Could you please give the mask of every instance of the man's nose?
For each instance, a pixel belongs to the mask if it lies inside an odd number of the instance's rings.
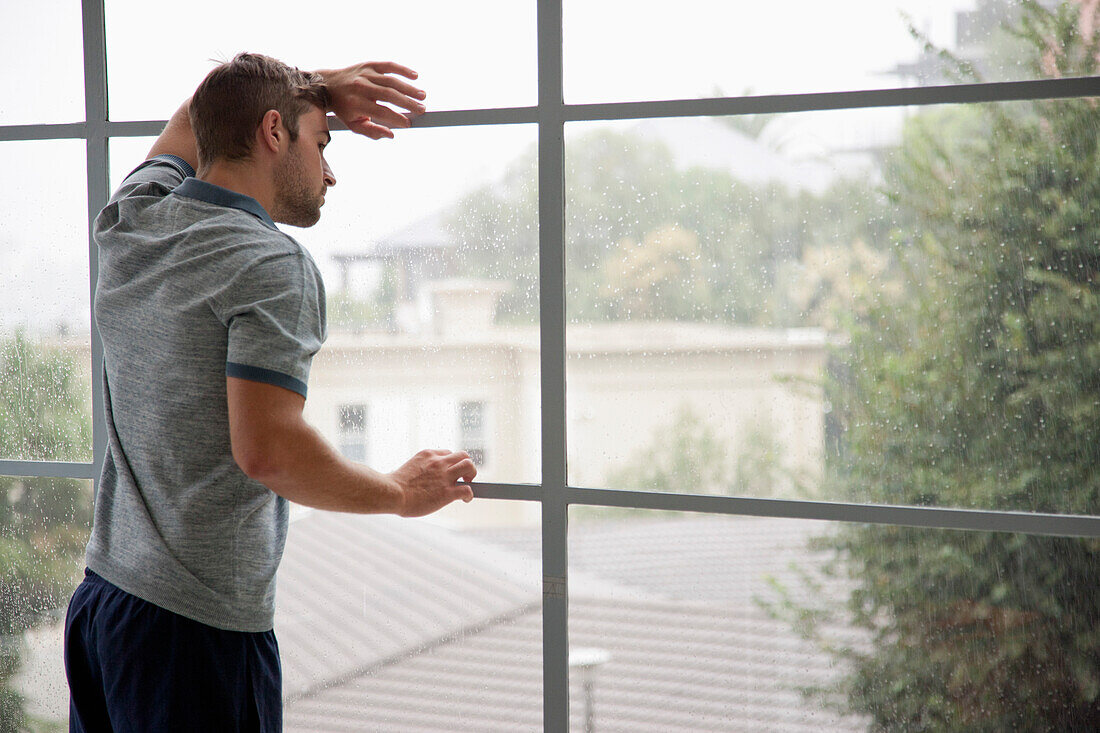
[[[323,176],[324,182],[327,187],[331,187],[336,185],[336,179],[330,167],[326,161],[323,167]]]

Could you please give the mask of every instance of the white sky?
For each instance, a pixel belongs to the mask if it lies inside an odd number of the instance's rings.
[[[417,69],[431,110],[528,105],[536,100],[535,4],[533,0],[443,0],[399,3],[329,2],[312,5],[282,0],[263,3],[203,0],[173,6],[139,0],[106,0],[111,119],[166,119],[211,67],[210,58],[225,58],[240,50],[262,51],[304,68],[341,65],[360,60],[396,60]],[[708,96],[720,88],[724,94],[826,91],[897,86],[897,79],[881,74],[900,62],[914,60],[917,50],[897,12],[902,7],[941,45],[953,43],[955,10],[972,8],[974,0],[800,0],[794,3],[681,0],[673,4],[628,0],[564,0],[566,101],[572,103]],[[495,180],[510,161],[537,139],[534,126],[399,131],[397,140],[374,142],[345,133],[336,137],[329,156],[340,182],[329,197],[319,227],[291,232],[310,248],[329,277],[328,253],[363,248],[373,239],[441,208],[480,182]],[[75,141],[0,144],[0,332],[22,323],[40,327],[65,319],[88,329],[83,143]],[[35,2],[3,2],[0,11],[0,125],[76,121],[83,118],[80,0],[39,0]],[[848,148],[882,131],[882,115],[858,114],[799,117],[814,128],[801,131],[825,147]],[[114,180],[143,159],[149,140],[119,140],[111,147]]]

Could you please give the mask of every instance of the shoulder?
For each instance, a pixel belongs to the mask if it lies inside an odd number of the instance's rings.
[[[120,220],[120,209],[126,211],[128,216],[133,213],[138,212],[161,201],[186,179],[195,174],[189,164],[182,159],[171,155],[160,155],[145,161],[126,176],[107,204],[96,217],[93,230],[97,234],[113,228]]]
[[[321,273],[309,252],[293,238],[279,231],[272,231],[239,217],[230,217],[234,220],[221,227],[222,237],[217,249],[220,262],[218,268],[226,275],[218,291],[221,298],[230,301],[261,299],[280,292],[295,293],[307,298],[323,298],[324,288]]]
[[[144,161],[127,176],[111,198],[112,203],[136,195],[149,195],[166,196],[187,178],[195,176],[195,172],[185,160],[174,155],[162,154]]]

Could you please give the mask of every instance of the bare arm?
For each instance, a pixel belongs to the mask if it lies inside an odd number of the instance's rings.
[[[404,128],[410,126],[410,117],[423,113],[425,92],[400,79],[398,75],[411,79],[417,79],[416,71],[392,62],[369,62],[353,65],[342,69],[317,71],[324,78],[332,97],[332,111],[353,131],[371,138],[394,137],[391,128]],[[173,154],[185,160],[198,171],[198,158],[196,144],[189,117],[190,97],[173,115],[149,152],[147,159],[162,154]],[[398,113],[380,102],[408,110],[407,114]]]
[[[147,155],[148,160],[157,155],[168,154],[177,156],[185,160],[194,170],[198,170],[198,157],[196,144],[189,117],[190,97],[173,115]]]
[[[408,517],[429,514],[458,499],[469,502],[474,496],[468,483],[476,476],[476,468],[467,453],[438,450],[421,451],[393,473],[384,474],[340,456],[303,417],[304,398],[292,391],[259,382],[227,377],[227,392],[232,451],[235,460],[245,473],[284,498],[308,506],[335,511],[365,513],[392,513]]]

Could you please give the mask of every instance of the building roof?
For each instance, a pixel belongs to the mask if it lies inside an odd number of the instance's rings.
[[[790,156],[770,147],[762,141],[726,125],[720,119],[704,117],[650,119],[637,124],[631,131],[643,139],[659,141],[667,145],[677,166],[682,169],[700,167],[727,171],[734,179],[751,184],[778,183],[793,191],[805,190],[820,193],[845,172],[837,168],[835,160],[832,165],[819,160],[793,160]]]
[[[615,322],[568,324],[565,347],[571,355],[603,353],[655,353],[717,351],[770,351],[819,350],[835,342],[835,338],[818,328],[763,328],[692,322],[656,321]],[[402,348],[439,350],[454,346],[465,348],[472,346],[503,347],[535,350],[539,348],[539,326],[515,327],[495,326],[485,331],[448,333],[443,335],[375,332],[356,333],[340,331],[331,333],[320,356],[331,350],[362,348]]]
[[[453,233],[446,226],[442,210],[423,217],[375,241],[365,251],[333,254],[332,259],[340,263],[348,263],[393,257],[402,253],[421,252],[454,248],[458,246]]]
[[[423,522],[316,512],[293,523],[279,580],[279,614],[276,621],[286,678],[286,727],[288,731],[537,731],[542,723],[542,638],[537,529],[458,532]],[[819,525],[788,520],[688,517],[574,523],[570,533],[570,645],[605,649],[611,660],[594,672],[593,707],[597,731],[792,731],[865,729],[865,721],[843,718],[802,695],[803,688],[826,684],[838,673],[833,660],[760,605],[760,597],[774,598],[773,581],[789,587],[794,598],[807,598],[805,541]],[[580,670],[571,673],[571,713],[574,725],[582,728],[585,700]],[[844,643],[859,643],[859,636],[839,627],[831,634]]]
[[[422,522],[402,521],[393,517],[367,517],[313,511],[292,522],[278,577],[276,627],[282,651],[285,696],[293,699],[376,667],[415,656],[420,650],[524,612],[538,605],[541,589],[538,574],[527,560]]]

